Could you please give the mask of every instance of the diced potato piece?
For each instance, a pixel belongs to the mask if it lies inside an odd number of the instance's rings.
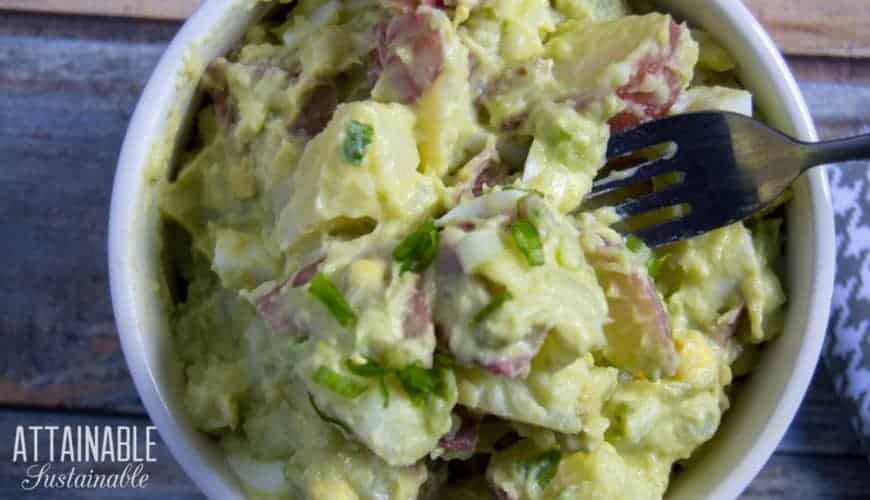
[[[592,452],[579,452],[564,458],[560,464],[558,472],[547,489],[546,498],[578,498],[624,500],[655,500],[661,498],[667,487],[671,463],[648,453],[619,453],[610,443],[605,443]]]
[[[713,436],[720,422],[722,411],[720,405],[721,389],[717,387],[710,389],[698,389],[687,383],[668,380],[663,380],[656,382],[636,380],[620,385],[605,406],[605,414],[611,421],[612,425],[607,434],[608,440],[621,452],[655,453],[672,460],[688,458],[695,449]]]
[[[560,369],[548,369],[542,359],[536,359],[529,374],[525,379],[509,378],[491,374],[476,368],[457,368],[459,403],[477,412],[496,415],[511,420],[530,424],[565,433],[578,433],[584,430],[587,420],[591,420],[600,414],[602,402],[616,381],[616,371],[611,368],[596,367],[588,356]],[[594,391],[601,391],[600,396],[586,392],[591,384],[586,384],[586,379],[602,385]]]
[[[427,213],[439,200],[441,191],[440,182],[417,172],[419,157],[413,133],[414,115],[407,107],[397,104],[386,104],[367,101],[341,105],[325,130],[308,143],[293,176],[293,190],[288,205],[282,210],[274,238],[282,249],[293,246],[302,237],[312,232],[326,229],[342,220],[356,220],[368,218],[378,222],[402,219],[412,223]],[[361,157],[357,160],[347,158],[345,151],[346,141],[354,141],[352,122],[371,127],[370,142],[361,148]]]
[[[213,268],[220,278],[223,286],[233,289],[252,289],[275,276],[279,273],[281,261],[277,255],[277,249],[269,248],[271,241],[263,241],[261,237],[228,229],[217,229],[216,232]]]
[[[554,4],[557,11],[573,19],[589,21],[603,21],[610,20],[629,15],[631,12],[627,4],[626,0],[555,0]]]
[[[605,292],[611,321],[603,328],[607,341],[604,353],[605,358],[614,365],[635,375],[656,379],[674,374],[679,364],[679,357],[674,346],[667,311],[645,264],[626,247],[622,237],[587,214],[581,220],[581,226],[584,230],[581,240],[588,260],[595,270],[600,284]]]
[[[705,111],[728,111],[752,117],[753,112],[753,101],[750,93],[742,89],[735,89],[727,87],[711,87],[699,86],[688,89],[677,101],[669,114],[678,114]]]
[[[606,125],[583,116],[569,107],[552,104],[547,104],[539,107],[531,114],[530,123],[534,138],[524,167],[522,180],[528,187],[542,192],[561,212],[568,212],[576,208],[590,191],[593,179],[598,169],[604,164],[609,133]]]
[[[444,39],[445,64],[442,72],[429,89],[424,92],[416,104],[417,117],[415,135],[419,146],[422,171],[427,174],[442,177],[466,158],[471,141],[482,133],[474,112],[469,79],[469,60],[468,49],[460,41],[446,16],[439,11],[433,11],[432,22],[441,32]]]
[[[356,438],[388,464],[398,467],[413,465],[436,448],[439,439],[451,429],[451,411],[456,402],[457,394],[456,383],[451,370],[441,370],[442,394],[433,393],[426,396],[424,401],[413,401],[394,377],[387,378],[389,396],[386,402],[376,380],[357,377],[348,372],[344,364],[345,360],[339,352],[325,343],[318,343],[308,354],[300,366],[300,374],[308,390],[322,410],[345,424]],[[314,374],[324,366],[343,377],[369,387],[366,391],[355,397],[342,396],[313,381]]]
[[[596,104],[606,97],[615,95],[623,102],[624,108],[616,117],[602,116],[611,120],[611,127],[619,130],[665,114],[691,79],[698,56],[698,46],[691,38],[688,28],[674,23],[670,16],[655,13],[641,16],[628,16],[605,22],[569,24],[546,43],[546,54],[555,60],[554,75],[566,91],[570,89],[580,107],[586,99]]]
[[[778,256],[779,220],[762,221],[756,231],[759,236],[754,240],[750,231],[741,222],[668,247],[664,252],[667,256],[665,268],[661,274],[660,283],[669,292],[668,310],[673,323],[680,329],[694,329],[718,338],[721,327],[719,320],[724,313],[744,304],[749,318],[749,330],[746,334],[751,342],[756,343],[769,339],[781,330],[785,295],[778,277],[772,269],[772,263]],[[774,242],[766,245],[767,239]]]
[[[434,318],[441,330],[443,340],[460,363],[478,365],[505,376],[523,376],[528,370],[529,364],[546,338],[560,347],[550,352],[549,363],[560,366],[571,364],[579,357],[604,345],[602,325],[606,319],[606,302],[592,269],[586,262],[579,248],[578,233],[571,220],[557,211],[541,197],[512,190],[492,192],[459,205],[438,221],[447,227],[441,232],[441,246],[436,264],[438,289]],[[514,240],[508,219],[518,213],[518,205],[534,212],[534,225],[540,242],[542,262],[538,265],[531,266]],[[511,297],[479,321],[474,318],[503,291]],[[461,228],[470,226],[475,228],[468,232]]]
[[[646,453],[619,453],[610,443],[604,443],[595,450],[570,454],[553,447],[543,447],[529,440],[524,440],[503,451],[495,453],[487,470],[487,477],[498,499],[525,500],[577,499],[648,500],[660,499],[667,486],[670,462]]]

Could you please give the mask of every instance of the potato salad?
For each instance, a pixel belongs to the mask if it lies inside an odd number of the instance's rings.
[[[197,428],[216,439],[249,498],[336,500],[497,499],[501,500],[660,499],[665,494],[673,467],[713,437],[729,404],[729,384],[750,370],[761,344],[782,330],[785,296],[778,273],[782,230],[777,211],[655,250],[617,230],[625,222],[612,208],[580,208],[605,161],[609,136],[659,117],[698,110],[726,110],[752,115],[752,98],[734,79],[735,61],[708,35],[661,13],[619,0],[301,0],[273,3],[230,52],[203,65],[195,127],[177,167],[160,181],[165,279],[177,360],[184,372],[186,409]]]

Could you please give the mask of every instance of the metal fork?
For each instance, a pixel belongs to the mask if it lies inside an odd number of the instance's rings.
[[[653,247],[689,238],[744,219],[764,209],[779,198],[794,180],[809,168],[823,164],[870,158],[870,134],[820,143],[809,143],[796,140],[760,122],[740,114],[724,112],[703,112],[680,115],[653,121],[613,136],[609,142],[607,156],[609,161],[626,157],[646,148],[666,144],[672,145],[668,154],[623,170],[612,171],[594,182],[591,194],[584,200],[584,207],[603,195],[625,188],[629,189],[652,179],[667,175],[672,183],[659,190],[620,202],[614,207],[621,216],[629,218],[673,206],[688,205],[688,212],[652,226],[631,229],[627,231]],[[678,215],[686,210],[675,210]]]

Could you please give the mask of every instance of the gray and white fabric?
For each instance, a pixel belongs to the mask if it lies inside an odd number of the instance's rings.
[[[832,377],[835,389],[849,408],[852,423],[866,451],[870,452],[870,168],[866,165],[828,166],[837,235],[837,265],[832,308],[825,351],[825,360]]]

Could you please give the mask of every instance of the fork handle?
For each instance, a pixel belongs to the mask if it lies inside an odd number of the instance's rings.
[[[866,134],[852,137],[815,143],[803,143],[808,153],[802,171],[818,165],[859,160],[870,160],[870,134]]]

